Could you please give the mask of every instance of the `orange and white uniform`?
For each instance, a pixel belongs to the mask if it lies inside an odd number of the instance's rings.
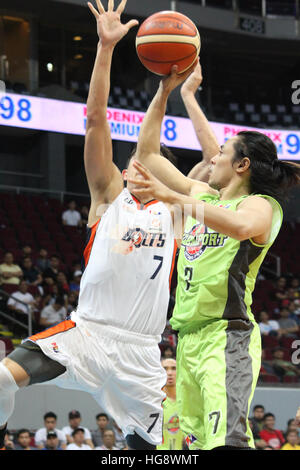
[[[46,355],[59,362],[67,368],[66,372],[50,382],[63,387],[87,391],[92,394],[102,408],[116,420],[125,435],[135,432],[154,445],[161,443],[162,431],[162,401],[166,395],[161,390],[166,382],[166,374],[160,363],[160,351],[158,345],[165,326],[169,299],[171,275],[175,260],[176,248],[171,215],[164,203],[153,200],[143,206],[125,188],[88,232],[88,239],[84,254],[84,272],[81,280],[78,307],[67,320],[28,339],[37,343]]]

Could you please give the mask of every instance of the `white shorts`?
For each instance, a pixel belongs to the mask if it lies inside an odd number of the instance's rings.
[[[159,337],[151,337],[80,319],[78,323],[68,320],[33,336],[27,339],[36,342],[47,356],[60,363],[66,367],[66,372],[47,383],[70,389],[85,391],[91,394],[103,410],[115,420],[125,435],[132,434],[136,431],[143,439],[154,445],[159,445],[162,441],[162,429],[163,413],[162,402],[166,396],[162,389],[166,383],[166,373],[161,364],[161,353],[158,345]]]

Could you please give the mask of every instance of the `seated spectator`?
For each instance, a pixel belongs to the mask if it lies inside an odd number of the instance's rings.
[[[72,226],[76,227],[81,225],[81,217],[80,213],[76,210],[76,202],[74,201],[70,201],[68,205],[69,209],[63,212],[62,217],[62,221],[64,225]]]
[[[27,257],[31,258],[33,253],[32,252],[32,247],[29,245],[24,245],[21,250],[22,250],[22,258],[21,260],[25,258],[26,257]]]
[[[25,429],[20,429],[18,432],[16,437],[17,443],[15,446],[15,450],[36,450],[34,447],[30,446],[31,439],[30,432],[29,430]]]
[[[276,348],[273,352],[273,356],[272,365],[275,372],[277,376],[278,376],[282,379],[285,376],[290,376],[299,377],[300,375],[300,371],[295,365],[288,361],[284,360],[284,352],[282,348]]]
[[[65,434],[67,439],[67,444],[74,442],[72,435],[73,431],[79,427],[83,429],[84,429],[84,442],[88,445],[93,449],[94,447],[91,437],[91,434],[89,430],[81,425],[81,416],[80,412],[76,410],[71,410],[68,415],[69,419],[69,426],[65,426],[62,430]]]
[[[92,431],[92,441],[94,446],[97,447],[101,446],[103,443],[103,434],[105,430],[109,429],[109,418],[107,414],[105,413],[100,413],[96,415],[96,422],[98,427],[96,431]]]
[[[50,265],[43,273],[43,275],[44,279],[51,278],[52,278],[55,283],[57,280],[57,276],[59,272],[60,260],[58,256],[56,255],[52,255],[50,258]]]
[[[67,442],[65,434],[60,430],[56,428],[57,422],[57,416],[54,412],[49,412],[44,415],[44,427],[37,430],[35,434],[35,443],[38,449],[42,449],[46,447],[47,435],[50,431],[54,431],[56,433],[58,440],[58,445],[62,450],[66,449],[66,444]]]
[[[295,292],[295,296],[296,298],[300,298],[300,283],[299,278],[293,277],[295,278],[292,278],[291,282],[291,286],[294,290]]]
[[[13,436],[8,429],[7,431],[6,429],[4,440],[4,449],[7,450],[15,450],[15,446],[13,440]],[[2,449],[0,449],[0,450],[4,450]]]
[[[274,299],[280,301],[281,301],[287,298],[286,288],[287,286],[287,281],[285,277],[281,277],[277,280],[274,293]]]
[[[37,269],[33,267],[33,263],[30,257],[26,257],[24,258],[23,259],[22,267],[23,273],[23,279],[29,284],[35,286],[37,286],[43,282],[43,278],[41,274]]]
[[[261,358],[261,366],[259,376],[270,375],[276,375],[272,364],[272,361],[269,361],[265,359],[265,351],[266,350],[262,349]],[[262,417],[263,419],[263,416]]]
[[[14,264],[14,258],[12,253],[8,252],[4,255],[3,263],[0,266],[0,275],[1,283],[8,284],[18,285],[20,284],[20,280],[23,276],[23,273],[21,267],[16,264]]]
[[[288,309],[283,307],[280,311],[280,317],[278,321],[281,331],[283,336],[293,338],[297,338],[297,334],[299,330],[299,326],[297,325],[296,321],[290,318],[290,313]]]
[[[84,205],[81,209],[80,211],[81,217],[81,224],[85,229],[88,223],[89,209],[88,207]]]
[[[109,451],[115,450],[119,450],[115,445],[115,438],[114,431],[112,430],[105,430],[103,434],[103,445],[100,446],[95,448],[95,450],[111,450]]]
[[[43,272],[50,267],[50,261],[48,258],[48,253],[46,249],[45,248],[41,248],[39,252],[39,256],[36,261],[36,265],[39,271]]]
[[[68,294],[68,293],[70,290],[69,284],[66,276],[64,272],[60,271],[59,272],[57,276],[57,283],[59,291],[64,294]]]
[[[61,297],[63,293],[59,290],[58,284],[53,282],[51,279],[51,283],[47,283],[47,287],[45,287],[45,294],[43,298],[42,303],[43,308],[48,305],[52,305],[54,304],[57,297]],[[48,278],[48,282],[49,280],[51,278]]]
[[[279,324],[276,320],[271,320],[270,321],[269,316],[266,311],[261,311],[259,314],[259,325],[260,331],[262,336],[275,336],[279,338],[280,338],[282,333],[280,329]]]
[[[259,432],[263,429],[264,423],[264,419],[265,409],[263,405],[258,404],[254,406],[253,411],[253,416],[250,418],[253,426],[253,433],[259,436]]]
[[[283,434],[286,440],[287,436],[287,433],[291,430],[296,431],[298,436],[298,442],[296,443],[300,444],[299,433],[298,427],[294,418],[292,418],[288,420],[287,424],[287,428],[285,432]]]
[[[290,301],[288,307],[287,307],[289,311],[289,318],[290,318],[295,321],[299,326],[300,324],[300,305],[297,305],[296,301]]]
[[[289,430],[286,436],[286,438],[287,442],[282,446],[280,450],[300,450],[300,446],[298,443],[298,435],[297,431],[293,430]]]
[[[48,431],[46,440],[46,444],[44,448],[40,449],[43,450],[53,450],[51,451],[58,450],[63,450],[63,449],[59,447],[59,440],[56,432],[54,431]]]
[[[32,313],[36,305],[34,298],[28,291],[28,286],[26,281],[21,281],[19,288],[16,292],[12,293],[8,301],[7,306],[13,318],[22,322],[28,325],[28,315],[31,315],[32,321],[32,326],[35,327],[35,320]],[[14,332],[22,334],[24,332],[19,325],[13,324],[12,328]]]
[[[65,320],[67,312],[64,306],[64,301],[63,297],[57,297],[54,304],[44,307],[41,313],[40,320],[40,325],[47,328],[53,326],[58,323],[64,320]]]
[[[80,283],[82,274],[82,271],[80,270],[78,270],[74,272],[73,279],[70,283],[70,291],[75,291],[79,292],[80,287]]]
[[[163,357],[164,359],[169,358],[175,358],[175,352],[171,346],[167,346],[163,353]]]
[[[284,443],[285,441],[281,431],[276,429],[275,428],[275,416],[271,413],[267,413],[264,417],[264,425],[262,430],[260,431],[259,436],[266,442],[268,446],[270,446],[274,449],[280,449]]]
[[[120,450],[127,450],[127,444],[126,439],[121,429],[116,422],[116,421],[113,420],[113,430],[115,438],[115,447]]]
[[[84,429],[79,427],[75,429],[72,433],[73,442],[69,444],[68,443],[67,450],[92,450],[92,448],[88,445],[84,443],[85,441],[85,431]]]
[[[265,445],[266,447],[266,442],[262,439],[260,438],[259,434],[254,431],[254,426],[251,418],[248,418],[249,422],[249,425],[252,432],[255,446],[256,449],[264,449]]]
[[[71,291],[67,297],[65,305],[68,314],[74,311],[78,304],[78,293],[75,291]]]

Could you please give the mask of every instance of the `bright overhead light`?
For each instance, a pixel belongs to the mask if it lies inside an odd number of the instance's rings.
[[[77,35],[73,37],[73,40],[76,41],[81,41],[82,40],[82,36],[78,35]]]
[[[54,67],[52,63],[48,62],[46,66],[48,71],[51,72],[52,72]]]

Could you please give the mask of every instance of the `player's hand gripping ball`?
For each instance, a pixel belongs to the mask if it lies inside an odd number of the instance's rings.
[[[194,63],[199,55],[201,43],[200,36],[196,26],[188,17],[180,13],[172,11],[164,11],[153,14],[143,22],[138,31],[136,39],[136,46],[138,57],[146,68],[157,75],[170,75],[172,65],[178,65],[178,73],[182,73],[189,69]]]

